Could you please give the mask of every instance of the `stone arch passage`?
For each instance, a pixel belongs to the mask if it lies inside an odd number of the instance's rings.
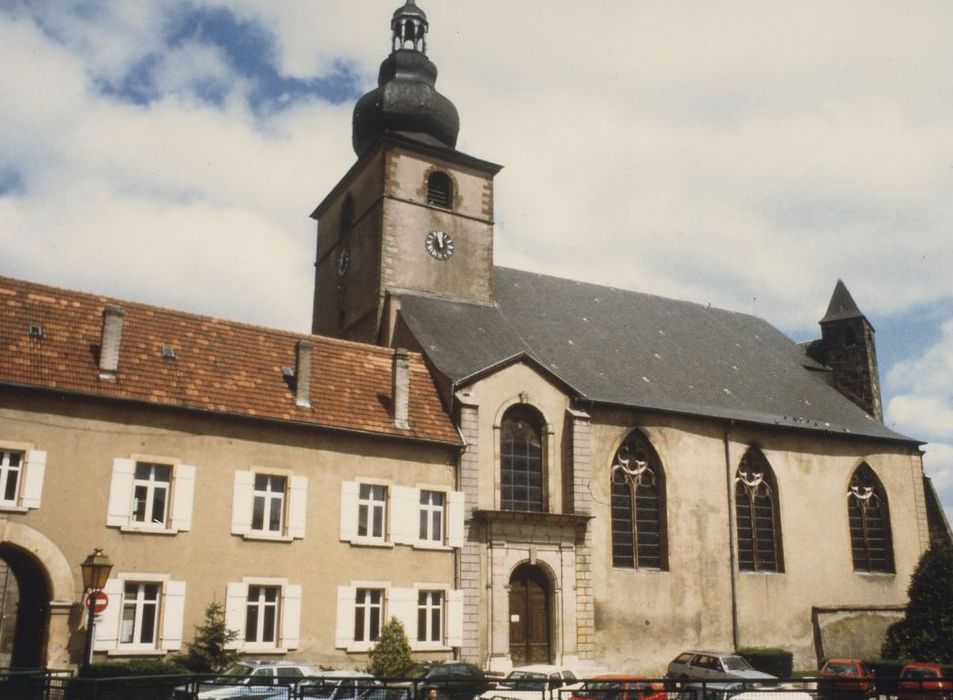
[[[8,568],[9,575],[3,587],[4,600],[0,602],[3,608],[2,650],[5,657],[9,654],[9,664],[10,668],[33,669],[47,666],[47,646],[49,630],[50,605],[52,594],[50,582],[42,564],[26,550],[8,543],[0,543],[0,557]]]

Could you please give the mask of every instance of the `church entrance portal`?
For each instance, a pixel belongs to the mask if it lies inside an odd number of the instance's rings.
[[[51,587],[44,569],[40,563],[25,550],[8,543],[0,543],[0,629],[0,658],[6,663],[0,664],[14,668],[38,668],[46,666],[46,650],[49,625],[50,601],[52,597]]]
[[[551,600],[549,580],[540,567],[524,563],[515,569],[510,579],[509,600],[509,648],[512,665],[517,666],[535,663],[550,663],[552,659],[550,626],[551,622]]]

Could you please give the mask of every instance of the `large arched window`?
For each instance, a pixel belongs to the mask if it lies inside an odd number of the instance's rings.
[[[745,454],[735,476],[735,497],[738,562],[739,569],[743,571],[783,572],[783,552],[779,514],[778,489],[772,468],[760,450],[753,446]]]
[[[447,209],[451,209],[453,201],[453,184],[448,174],[442,171],[434,171],[428,176],[427,183],[427,203],[433,205]]]
[[[537,411],[530,406],[519,404],[507,410],[503,417],[501,428],[500,463],[501,510],[544,512],[542,421]]]
[[[613,566],[618,567],[656,569],[667,570],[666,514],[664,473],[658,456],[646,438],[639,431],[633,431],[618,450],[613,461],[611,475],[612,548]]]
[[[885,490],[873,471],[867,464],[861,464],[854,473],[848,489],[848,513],[854,571],[895,573],[888,502]]]

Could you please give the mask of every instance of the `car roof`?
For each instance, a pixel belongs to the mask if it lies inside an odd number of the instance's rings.
[[[566,667],[549,664],[535,664],[513,668],[511,672],[540,672],[544,673],[568,671],[572,670]]]
[[[630,681],[638,681],[651,680],[645,676],[636,675],[629,673],[607,673],[593,676],[588,680],[607,680]]]
[[[374,678],[373,674],[361,671],[347,670],[331,670],[327,671],[319,671],[314,675],[321,678],[354,678],[367,679]]]
[[[737,652],[716,651],[710,650],[689,650],[685,652],[681,652],[684,654],[705,655],[717,657],[734,656],[738,656]]]

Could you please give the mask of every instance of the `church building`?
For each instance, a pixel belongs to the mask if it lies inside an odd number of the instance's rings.
[[[815,341],[798,345],[761,318],[704,305],[494,266],[494,178],[502,166],[457,150],[458,110],[435,89],[437,70],[427,55],[428,19],[412,0],[392,15],[392,50],[381,66],[378,84],[354,108],[353,144],[357,160],[314,210],[317,235],[312,335],[297,334],[0,278],[0,553],[19,593],[11,665],[60,667],[79,663],[85,630],[79,564],[93,547],[103,547],[114,565],[96,630],[96,660],[172,654],[183,649],[210,602],[223,604],[239,650],[253,658],[286,658],[345,668],[363,668],[385,618],[399,617],[419,659],[463,658],[494,672],[538,662],[657,675],[685,648],[783,647],[807,670],[829,655],[876,656],[887,626],[902,616],[911,573],[936,530],[945,528],[917,441],[884,426],[873,327],[839,280]]]

